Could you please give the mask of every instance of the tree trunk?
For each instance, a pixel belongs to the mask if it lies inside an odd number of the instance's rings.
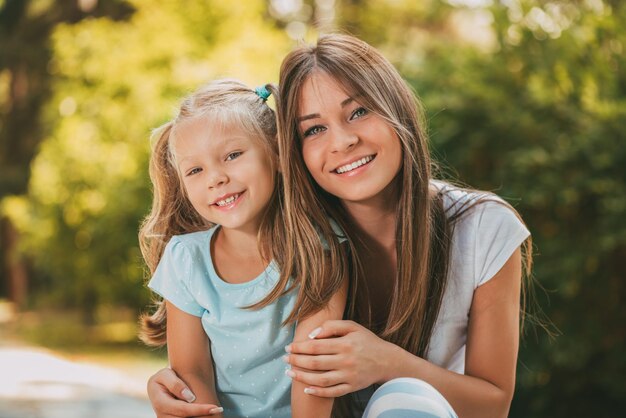
[[[28,270],[25,262],[19,251],[19,233],[12,223],[8,218],[5,217],[0,220],[0,241],[2,245],[0,247],[3,276],[6,281],[6,289],[9,300],[19,309],[25,308],[28,292]]]

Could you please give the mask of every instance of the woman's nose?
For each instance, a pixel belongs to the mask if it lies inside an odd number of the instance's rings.
[[[336,128],[332,138],[332,152],[343,152],[353,147],[359,141],[359,137],[355,133],[345,129]]]

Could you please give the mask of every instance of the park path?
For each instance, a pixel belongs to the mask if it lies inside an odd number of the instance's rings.
[[[122,370],[86,363],[70,361],[43,349],[23,346],[0,347],[0,418],[154,418],[154,414],[146,398],[145,389],[146,378],[130,374]]]

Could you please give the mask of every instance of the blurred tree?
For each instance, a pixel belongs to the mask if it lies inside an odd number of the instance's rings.
[[[137,224],[150,205],[147,168],[149,130],[169,118],[180,97],[204,80],[220,76],[236,76],[251,84],[276,80],[278,67],[292,40],[333,29],[345,29],[381,48],[418,92],[425,103],[435,153],[450,172],[472,186],[494,190],[515,204],[532,230],[537,250],[535,276],[550,291],[550,304],[540,297],[542,307],[564,334],[552,342],[543,334],[523,342],[512,417],[611,416],[626,406],[624,341],[626,312],[621,306],[625,292],[621,261],[626,255],[626,198],[625,97],[626,4],[615,0],[479,0],[418,1],[330,0],[221,2],[200,0],[181,3],[174,0],[128,0],[135,12],[127,22],[101,17],[53,26],[46,48],[8,46],[11,19],[2,18],[0,46],[0,183],[26,184],[29,163],[32,168],[27,197],[5,197],[2,208],[23,235],[23,247],[34,259],[39,303],[82,307],[90,319],[98,306],[113,304],[141,307],[147,300],[136,239]],[[26,85],[31,90],[20,100],[35,100],[34,91],[44,91],[38,106],[24,113],[18,128],[28,133],[7,135],[14,97]],[[47,83],[15,79],[8,66],[26,60],[5,54],[5,50],[34,59],[46,56],[40,75]],[[32,138],[44,138],[35,158],[10,175],[14,157],[6,150]],[[0,16],[16,15],[4,10],[21,7],[18,1],[0,0]],[[54,1],[30,1],[31,17]],[[23,189],[2,186],[2,195],[23,193]],[[74,4],[94,4],[93,0],[83,0]]]
[[[49,306],[75,307],[82,308],[86,322],[94,322],[98,307],[110,305],[131,307],[136,310],[147,305],[149,293],[143,286],[144,275],[137,243],[137,231],[141,219],[148,211],[151,200],[147,169],[150,130],[173,116],[172,111],[183,95],[212,78],[225,76],[238,77],[249,83],[263,83],[275,79],[279,62],[290,46],[288,39],[267,17],[263,1],[227,4],[217,1],[189,1],[183,8],[178,1],[131,0],[134,14],[127,21],[117,21],[103,17],[86,20],[74,25],[58,25],[51,35],[52,58],[46,68],[51,77],[50,92],[42,118],[44,140],[33,163],[27,198],[5,198],[5,210],[24,235],[24,247],[33,258],[37,274],[34,279],[39,303]],[[246,25],[238,25],[242,18]]]
[[[496,41],[492,52],[469,51],[464,48],[439,48],[430,50],[424,68],[411,79],[424,97],[432,119],[432,135],[438,150],[460,174],[460,178],[477,187],[495,189],[504,197],[521,198],[517,205],[532,231],[537,249],[535,275],[550,292],[550,305],[544,300],[544,308],[563,334],[555,341],[540,337],[538,345],[528,340],[522,350],[518,390],[510,416],[562,417],[574,413],[579,416],[609,417],[626,408],[626,387],[623,383],[626,367],[624,352],[626,311],[621,307],[626,291],[621,263],[626,255],[626,223],[623,218],[626,207],[626,131],[623,126],[626,113],[625,31],[620,23],[626,21],[626,5],[599,1],[529,1],[498,3],[490,9]]]
[[[105,16],[118,20],[125,19],[133,10],[124,0],[100,2],[96,0],[54,1],[28,0],[6,0],[0,4],[0,202],[4,196],[25,193],[30,173],[30,164],[42,139],[42,126],[38,121],[42,108],[50,96],[51,75],[48,70],[51,57],[50,37],[55,27],[62,23],[74,24],[88,17]],[[11,221],[0,212],[0,281],[7,283],[9,296],[19,304],[23,304],[26,296],[26,268],[17,250],[19,237]]]

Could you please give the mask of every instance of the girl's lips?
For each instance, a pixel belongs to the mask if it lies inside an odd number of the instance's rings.
[[[227,210],[233,208],[239,201],[241,197],[245,192],[245,191],[237,193],[231,194],[221,198],[212,205],[218,208],[218,209],[222,209]]]

